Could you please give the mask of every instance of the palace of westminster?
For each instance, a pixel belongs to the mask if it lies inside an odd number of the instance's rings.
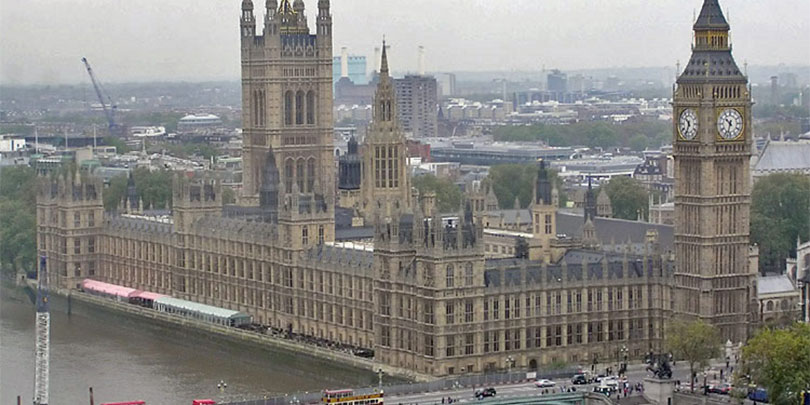
[[[505,225],[492,193],[473,188],[455,213],[438,213],[434,194],[419,195],[411,186],[405,138],[398,122],[394,87],[384,45],[372,121],[361,146],[351,141],[347,155],[334,159],[332,104],[332,19],[329,0],[318,0],[314,34],[307,25],[303,0],[266,0],[263,29],[258,33],[252,0],[243,0],[240,17],[243,119],[243,186],[238,205],[224,205],[219,181],[206,176],[175,176],[171,217],[157,217],[143,211],[132,186],[115,213],[103,210],[101,180],[78,173],[43,178],[38,197],[38,251],[47,257],[52,286],[74,289],[85,277],[245,312],[260,324],[308,336],[374,350],[376,361],[434,376],[482,372],[512,367],[533,369],[552,363],[609,363],[617,360],[619,349],[629,359],[662,349],[666,321],[675,318],[701,318],[719,327],[725,340],[745,341],[755,324],[757,250],[749,244],[751,98],[745,77],[732,59],[728,26],[717,0],[706,0],[694,26],[693,53],[674,90],[675,229],[671,244],[664,250],[657,228],[643,222],[643,243],[609,246],[597,239],[597,198],[588,191],[577,237],[564,236],[558,228],[564,216],[558,211],[557,191],[543,162],[538,164],[532,204],[518,224]],[[503,254],[504,247],[521,243],[521,254]],[[348,213],[349,227],[337,223]]]

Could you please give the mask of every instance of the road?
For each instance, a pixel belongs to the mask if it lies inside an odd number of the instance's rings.
[[[443,404],[442,399],[452,398],[454,403],[461,403],[476,402],[477,400],[474,396],[475,389],[484,387],[465,387],[461,388],[436,392],[391,396],[386,395],[386,404]],[[569,379],[555,379],[555,388],[536,388],[533,382],[525,382],[493,386],[497,392],[496,397],[501,398],[510,398],[536,396],[543,395],[544,390],[558,394],[563,387],[568,388],[574,387],[578,390],[592,391],[598,384],[578,385],[572,385]],[[652,375],[646,371],[646,365],[635,364],[629,366],[626,374],[628,382],[632,385],[643,381],[643,378]],[[688,386],[689,376],[688,365],[679,362],[673,369],[673,382],[680,380],[684,387]],[[714,367],[721,367],[718,362]]]

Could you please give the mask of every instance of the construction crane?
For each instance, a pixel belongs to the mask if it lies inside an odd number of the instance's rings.
[[[49,294],[46,261],[46,256],[40,258],[40,268],[38,276],[38,282],[36,310],[35,381],[34,386],[33,405],[47,405],[49,400],[49,332],[50,328],[49,307]]]
[[[108,122],[110,136],[120,135],[120,127],[115,122],[115,112],[117,107],[103,89],[96,77],[86,57],[82,57],[82,61],[84,64],[89,75],[100,104]]]

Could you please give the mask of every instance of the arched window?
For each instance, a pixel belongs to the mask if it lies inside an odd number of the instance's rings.
[[[314,91],[310,91],[307,93],[307,97],[306,118],[307,124],[315,124],[315,95]]]
[[[781,300],[781,305],[780,303],[781,309],[783,311],[788,309],[788,300],[784,299],[786,300]]]
[[[305,162],[303,158],[302,158],[297,161],[296,168],[296,175],[297,185],[300,192],[304,192],[307,190],[304,188],[305,184],[305,175],[304,166]]]
[[[304,92],[299,90],[296,94],[295,101],[295,110],[296,124],[300,125],[304,123]]]
[[[293,91],[287,91],[285,95],[284,113],[285,115],[285,125],[293,125]]]
[[[454,285],[454,269],[453,265],[447,265],[446,270],[446,287],[450,288],[455,286]]]
[[[293,159],[287,159],[285,163],[285,172],[284,174],[285,178],[285,182],[286,192],[290,192],[292,188],[294,174],[293,169]]]
[[[767,306],[767,310],[769,311],[773,311],[773,308],[774,306],[772,301],[768,301]]]
[[[307,162],[307,192],[313,192],[314,186],[314,182],[316,177],[315,170],[315,159],[312,157],[310,157]]]

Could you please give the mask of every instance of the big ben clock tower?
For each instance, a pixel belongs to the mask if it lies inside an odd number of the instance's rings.
[[[756,267],[749,260],[749,229],[751,194],[750,160],[752,144],[751,119],[751,98],[746,79],[732,57],[728,25],[717,0],[705,0],[699,16],[694,25],[694,41],[691,59],[678,79],[673,98],[675,189],[675,241],[676,271],[675,312],[684,317],[703,320],[718,327],[724,340],[739,342],[747,339],[752,301],[755,297]]]

